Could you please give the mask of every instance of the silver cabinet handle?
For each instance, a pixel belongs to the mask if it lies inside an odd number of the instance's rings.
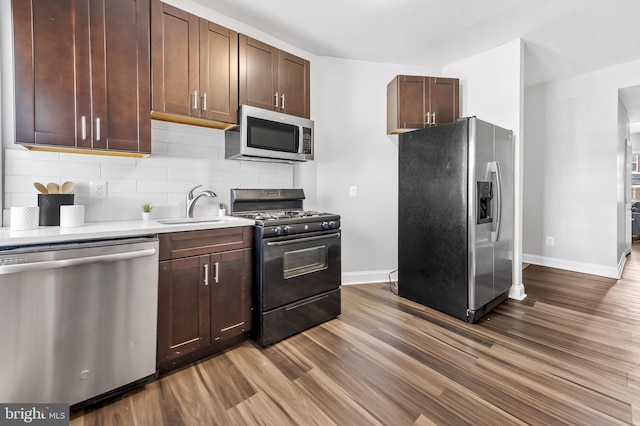
[[[436,113],[434,113],[436,112],[432,113],[432,123],[430,123],[434,125],[437,124],[436,119]]]
[[[203,96],[202,107],[202,111],[206,111],[207,109],[207,96],[206,91]]]
[[[81,119],[81,136],[82,140],[86,140],[86,116],[82,116]]]
[[[198,93],[196,89],[193,94],[193,103],[192,108],[193,110],[197,110],[198,108]]]
[[[219,282],[219,262],[215,262],[214,265],[214,280],[217,285]]]
[[[276,108],[280,107],[278,105],[279,95],[277,91],[275,94],[275,103],[274,107]]]
[[[208,264],[204,264],[204,285],[207,286],[209,285],[209,266]]]
[[[96,140],[99,141],[100,141],[100,118],[96,118]]]
[[[281,109],[284,110],[285,110],[285,95],[283,95],[285,94],[281,95]]]
[[[428,125],[432,124],[430,123],[430,119],[431,115],[430,112],[427,112],[426,117],[426,124]]]
[[[156,250],[152,248],[138,251],[93,256],[60,260],[46,261],[22,264],[8,265],[0,266],[0,275],[4,275],[22,272],[36,271],[40,270],[57,269],[93,263],[100,263],[127,260],[143,257],[152,256],[156,254]]]

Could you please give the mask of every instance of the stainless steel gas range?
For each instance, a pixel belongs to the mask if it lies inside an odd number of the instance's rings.
[[[255,220],[253,307],[253,324],[251,336],[260,346],[267,346],[306,329],[336,317],[341,314],[341,244],[340,215],[303,210],[304,193],[302,189],[231,189],[231,215]]]

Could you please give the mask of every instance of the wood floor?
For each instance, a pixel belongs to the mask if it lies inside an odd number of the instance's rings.
[[[343,286],[342,316],[261,351],[249,342],[149,384],[146,388],[95,410],[73,413],[71,425],[290,425],[447,425],[470,424],[475,425],[562,424],[591,425],[640,424],[640,247],[634,245],[621,281],[530,265],[523,272],[527,298],[522,302],[507,300],[474,326],[395,296],[382,284]]]

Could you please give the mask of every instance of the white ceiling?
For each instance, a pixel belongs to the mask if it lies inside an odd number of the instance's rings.
[[[375,62],[412,65],[444,66],[520,38],[524,40],[526,45],[525,84],[529,85],[556,79],[567,78],[596,69],[630,61],[640,58],[640,0],[462,0],[194,0],[199,3],[316,55]]]

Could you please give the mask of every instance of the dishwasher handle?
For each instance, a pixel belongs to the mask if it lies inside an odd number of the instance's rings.
[[[51,269],[57,269],[93,263],[99,263],[114,262],[156,255],[156,248],[151,248],[142,250],[122,253],[118,253],[92,256],[77,258],[58,260],[0,266],[0,275],[5,275],[17,273]]]

